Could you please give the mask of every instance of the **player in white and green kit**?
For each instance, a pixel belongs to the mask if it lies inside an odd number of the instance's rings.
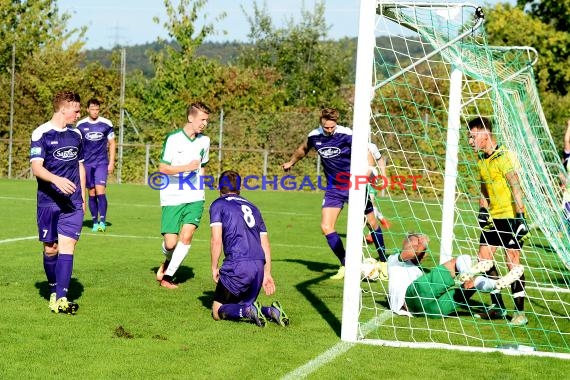
[[[162,249],[166,258],[157,271],[156,277],[162,287],[173,289],[178,287],[173,281],[173,277],[189,251],[193,235],[200,223],[204,207],[205,195],[201,178],[204,174],[204,167],[209,159],[210,138],[202,134],[207,125],[210,111],[208,107],[202,103],[198,102],[188,106],[187,113],[187,121],[184,127],[169,134],[165,139],[162,150],[159,168],[160,172],[168,178],[166,186],[160,190],[160,200],[162,209],[161,230],[164,239]]]

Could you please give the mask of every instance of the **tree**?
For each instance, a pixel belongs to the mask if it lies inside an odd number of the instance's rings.
[[[557,143],[561,144],[564,130],[558,126],[565,125],[565,120],[570,118],[569,108],[570,102],[570,33],[568,29],[570,6],[570,0],[565,0],[517,1],[517,8],[506,4],[498,4],[488,12],[485,25],[490,44],[508,46],[532,46],[538,51],[539,57],[538,62],[534,68],[542,104],[554,138]]]
[[[55,0],[1,0],[0,5],[0,17],[2,21],[0,25],[0,67],[11,67],[12,44],[14,44],[17,52],[16,59],[16,66],[20,67],[20,63],[50,42],[58,40],[66,40],[78,32],[81,40],[86,29],[74,29],[65,33],[65,26],[70,16],[66,14],[60,14]]]
[[[248,35],[250,42],[242,52],[239,61],[242,66],[252,68],[274,68],[281,77],[276,84],[283,87],[286,93],[285,105],[294,106],[319,107],[326,104],[344,110],[348,108],[344,85],[351,76],[353,48],[341,49],[342,44],[327,40],[328,27],[324,15],[325,7],[323,2],[316,2],[313,12],[301,8],[301,21],[297,23],[289,19],[285,28],[275,28],[265,6],[262,8],[254,1],[252,15],[248,15],[242,7],[250,25],[250,31]]]
[[[527,10],[529,14],[539,19],[546,24],[551,25],[557,30],[562,31],[570,31],[570,0],[517,0],[517,6],[521,9]]]
[[[169,0],[164,0],[168,20],[163,24],[173,41],[172,45],[160,40],[163,47],[160,51],[150,52],[150,58],[155,68],[155,75],[139,95],[144,99],[145,109],[144,119],[150,118],[164,124],[179,125],[184,119],[185,107],[189,102],[199,99],[205,102],[210,97],[211,89],[215,84],[216,74],[219,70],[214,62],[205,58],[196,56],[196,50],[203,42],[206,37],[214,33],[214,23],[205,23],[200,30],[195,30],[195,25],[200,17],[200,11],[208,1],[204,0],[180,0],[177,7]],[[222,18],[226,14],[221,14],[215,20]],[[180,115],[174,121],[172,115]],[[155,22],[160,23],[159,19],[155,17]]]
[[[565,30],[557,30],[553,24],[547,24],[531,14],[527,14],[520,8],[514,8],[509,5],[498,4],[490,13],[486,25],[486,29],[489,35],[490,43],[508,46],[532,46],[539,52],[539,61],[536,67],[538,82],[541,91],[553,91],[564,96],[570,88],[570,33]]]
[[[69,17],[67,14],[59,15],[55,0],[29,0],[11,1],[1,0],[0,5],[0,16],[2,20],[0,28],[0,85],[6,89],[10,88],[11,73],[12,46],[15,46],[16,69],[15,74],[15,100],[14,134],[17,139],[31,132],[30,128],[45,119],[45,115],[51,113],[51,99],[53,92],[64,87],[77,90],[76,82],[79,69],[80,48],[84,45],[81,41],[85,29],[66,31],[66,23]],[[0,98],[0,125],[8,125],[9,96]]]

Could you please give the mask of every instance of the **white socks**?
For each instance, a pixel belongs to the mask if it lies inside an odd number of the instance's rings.
[[[172,258],[172,254],[173,256],[174,249],[170,250],[167,250],[165,246],[164,240],[163,239],[162,246],[162,251],[168,261],[170,261]]]
[[[166,271],[164,275],[173,276],[187,255],[190,248],[192,244],[186,245],[180,242],[178,242],[171,257],[170,262]]]
[[[471,256],[467,255],[461,255],[457,257],[455,266],[460,274],[467,273],[471,273],[472,269],[472,260]]]

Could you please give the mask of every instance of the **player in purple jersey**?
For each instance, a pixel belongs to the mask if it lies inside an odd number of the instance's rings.
[[[263,286],[266,295],[272,295],[275,291],[275,284],[271,274],[271,261],[270,246],[266,227],[260,212],[254,204],[240,196],[241,179],[238,173],[232,170],[221,173],[219,181],[220,197],[214,201],[210,207],[211,245],[210,244],[212,274],[216,287],[212,309],[212,315],[215,320],[248,320],[263,328],[269,319],[282,326],[289,325],[289,319],[278,301],[274,301],[270,306],[260,306],[256,300]],[[223,247],[225,256],[222,266],[218,267]]]
[[[99,231],[104,232],[106,229],[106,219],[108,204],[106,194],[106,185],[108,175],[113,173],[115,162],[115,154],[116,146],[113,125],[111,121],[99,115],[100,109],[100,103],[97,99],[93,98],[87,102],[88,116],[77,123],[77,128],[81,133],[83,137],[86,177],[86,184],[89,195],[89,201],[88,203],[93,222],[92,229],[93,232]]]
[[[56,313],[75,314],[78,308],[77,303],[66,300],[72,274],[74,251],[81,232],[85,207],[85,172],[83,164],[83,147],[81,134],[75,129],[67,127],[78,119],[80,114],[80,98],[78,94],[68,91],[64,91],[55,95],[53,102],[54,113],[51,119],[34,130],[31,137],[30,159],[32,171],[38,182],[37,201],[37,220],[39,239],[44,244],[43,260],[44,268],[51,292],[49,303],[50,309]]]
[[[331,279],[339,280],[344,278],[345,268],[345,248],[335,228],[336,222],[344,204],[348,202],[349,190],[346,186],[346,180],[350,175],[351,148],[352,142],[352,130],[337,124],[339,113],[335,108],[324,108],[320,115],[320,127],[310,132],[306,141],[297,148],[288,162],[282,164],[283,170],[288,171],[314,147],[320,157],[327,180],[327,188],[324,195],[321,218],[321,229],[327,240],[329,246],[339,260],[341,265],[338,271]],[[367,223],[372,232],[372,238],[378,254],[381,265],[380,269],[383,273],[387,271],[384,240],[382,230],[375,217],[372,203],[367,198],[365,212]]]

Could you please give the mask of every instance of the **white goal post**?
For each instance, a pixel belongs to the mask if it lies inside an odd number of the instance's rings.
[[[389,306],[388,281],[368,281],[361,273],[362,260],[375,255],[363,239],[366,229],[364,217],[366,187],[354,185],[350,186],[346,246],[346,268],[344,284],[341,340],[398,347],[437,348],[481,352],[497,351],[513,355],[526,354],[570,359],[570,231],[560,209],[561,189],[557,181],[563,168],[540,105],[532,67],[537,59],[537,51],[528,47],[497,47],[488,45],[485,33],[483,10],[476,4],[448,1],[407,1],[361,0],[355,83],[351,176],[361,178],[368,170],[367,144],[374,141],[388,159],[388,175],[421,177],[417,187],[386,188],[386,195],[375,200],[393,226],[383,232],[388,255],[397,253],[408,230],[426,232],[431,239],[430,248],[434,266],[460,254],[468,254],[476,261],[480,232],[476,219],[480,189],[476,156],[467,143],[466,121],[478,115],[493,119],[496,139],[520,160],[519,173],[528,221],[540,227],[532,230],[521,254],[521,263],[525,266],[526,286],[525,311],[530,320],[527,326],[512,327],[507,317],[496,321],[476,319],[472,308],[485,307],[490,303],[488,294],[477,294],[475,305],[467,305],[455,315],[438,319],[421,316],[407,317],[392,313]],[[507,267],[502,250],[497,250],[494,258],[499,274],[504,274]],[[514,303],[509,289],[502,292],[509,307]]]

